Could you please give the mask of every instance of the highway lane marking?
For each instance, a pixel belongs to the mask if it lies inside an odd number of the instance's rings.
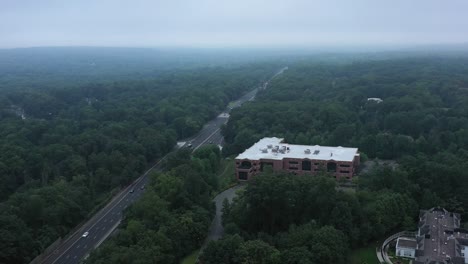
[[[87,248],[87,247],[86,243],[83,248]]]
[[[128,195],[128,189],[130,186],[123,190],[116,196],[115,200],[112,199],[110,203],[110,208],[103,207],[105,208],[101,209],[104,210],[109,209],[92,225],[87,229],[91,229],[114,208]],[[167,153],[164,157],[163,157],[143,174],[143,175],[134,181],[136,185],[143,181],[149,172],[151,172],[153,169],[164,161],[168,155]],[[77,243],[81,238],[82,237],[77,237],[77,239],[61,254],[51,263],[53,264],[59,260],[63,255],[73,247],[73,245]],[[77,232],[70,237],[71,238],[76,235],[81,228],[80,229],[76,231]],[[123,195],[122,196],[118,201],[117,200],[119,195]],[[94,218],[90,218],[87,223],[92,220]],[[196,138],[201,137],[200,133]],[[119,215],[121,214],[120,210],[117,214]],[[49,255],[46,259],[48,259],[48,258],[53,255]],[[117,201],[117,202],[116,202],[112,205],[113,201]],[[119,208],[122,208],[122,205],[120,205]],[[85,223],[84,227],[87,224]]]
[[[88,228],[88,230],[90,230],[95,226],[106,216],[124,199],[125,199],[128,194],[129,193],[124,193],[124,194],[120,200],[110,207],[108,211],[101,216],[97,221]],[[55,263],[68,251],[79,241],[80,241],[81,237],[80,237],[75,241],[61,254],[51,263],[53,264]],[[159,163],[158,161],[157,165]],[[153,165],[152,169],[154,167]],[[124,191],[126,191],[125,189]],[[92,220],[91,218],[90,220]],[[75,257],[76,259],[76,256]]]
[[[96,239],[97,236],[94,236],[93,239]]]
[[[216,133],[221,129],[219,128],[216,129],[216,130],[203,141],[201,142],[203,143],[199,143],[201,144],[197,146],[193,151],[193,152],[199,148],[201,146]]]
[[[67,255],[66,258],[68,259],[70,256],[71,255]]]
[[[59,249],[63,249],[69,241],[74,241],[71,239],[76,239],[71,245],[67,247],[65,251],[61,254],[51,263],[53,264],[69,250],[70,250],[73,245],[77,243],[80,238],[81,240],[81,235],[78,235],[79,232],[82,232],[83,227],[94,220],[99,219],[88,229],[90,229],[98,222],[121,201],[123,200],[128,193],[129,185],[112,198],[110,202],[101,209],[94,215],[84,223],[82,227],[78,228],[73,234],[70,234],[68,238],[63,242],[61,244],[58,249],[54,250],[54,254],[49,254],[43,261],[43,263],[47,261],[50,257],[55,257],[55,252],[59,253]],[[165,156],[150,168],[142,175],[137,179],[136,178],[135,183],[141,182],[141,180],[145,179],[145,176],[166,158],[167,154]],[[107,210],[109,206],[110,209],[106,212],[106,208]],[[100,214],[104,214],[100,217],[99,216]]]
[[[113,222],[113,219],[110,219],[110,222]]]
[[[80,244],[79,246],[78,244],[76,248],[80,248]]]
[[[105,219],[104,222],[105,224],[107,221],[107,219]]]

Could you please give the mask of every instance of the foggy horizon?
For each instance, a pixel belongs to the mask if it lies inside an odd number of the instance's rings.
[[[180,0],[170,2],[142,0],[138,1],[93,1],[87,0],[63,3],[59,1],[49,0],[38,2],[26,0],[0,2],[0,48],[53,47],[127,47],[144,48],[167,47],[192,48],[315,48],[374,47],[393,48],[435,45],[468,44],[468,34],[462,34],[468,27],[468,19],[464,14],[468,7],[468,2],[460,0],[452,1],[448,4],[442,1],[432,0],[427,1],[417,0],[409,2],[400,0],[384,3],[370,0],[346,1],[342,0],[324,1],[293,0],[289,1],[243,0],[225,3],[213,0],[187,1]]]

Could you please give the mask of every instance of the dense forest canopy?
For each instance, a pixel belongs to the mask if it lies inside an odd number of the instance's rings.
[[[222,48],[217,49],[189,48],[122,48],[100,47],[52,47],[5,49],[0,49],[0,90],[21,89],[25,88],[34,89],[65,87],[77,88],[90,83],[102,83],[120,81],[145,79],[182,70],[219,67],[235,67],[251,63],[279,61],[286,65],[291,62],[310,59],[326,63],[347,63],[358,60],[385,60],[391,58],[417,57],[429,54],[436,54],[440,57],[455,56],[466,53],[467,47],[427,47],[417,50],[408,50],[368,53],[360,49],[350,53],[350,49],[335,50],[321,49],[260,48],[256,49]]]
[[[274,63],[257,63],[240,66],[199,68],[175,70],[147,79],[85,84],[76,88],[57,85],[47,75],[37,81],[49,83],[40,89],[23,84],[17,89],[5,89],[0,96],[0,194],[0,263],[26,263],[44,250],[49,245],[85,219],[116,190],[128,184],[137,177],[150,165],[174,148],[176,141],[194,135],[204,124],[224,109],[229,102],[258,86],[280,67]],[[33,78],[41,78],[39,73]]]
[[[376,167],[368,172],[359,174],[354,181],[358,187],[353,193],[336,187],[337,183],[326,174],[313,177],[299,177],[294,175],[265,173],[249,182],[245,191],[232,204],[224,203],[224,222],[228,236],[217,242],[211,242],[199,259],[204,263],[348,263],[346,251],[398,231],[416,229],[419,209],[441,206],[461,214],[466,223],[468,216],[468,198],[466,190],[468,186],[468,118],[468,57],[420,57],[358,62],[336,65],[306,61],[292,65],[280,78],[273,80],[268,89],[260,92],[256,99],[233,112],[224,132],[227,144],[224,149],[226,155],[239,153],[264,136],[284,137],[287,143],[352,146],[360,149],[363,160],[378,158],[396,162],[396,167]],[[367,98],[381,98],[381,102]],[[266,262],[262,256],[271,258]]]
[[[216,242],[210,242],[199,258],[200,263],[280,263],[303,264],[348,263],[351,250],[398,231],[415,229],[419,210],[441,205],[466,217],[466,189],[468,185],[466,144],[462,135],[468,128],[466,94],[468,59],[420,57],[401,59],[358,61],[351,63],[321,63],[306,61],[291,64],[285,73],[272,81],[266,90],[261,91],[255,100],[233,110],[230,120],[223,130],[227,144],[223,149],[224,155],[237,154],[263,136],[280,136],[292,143],[352,146],[360,148],[364,161],[368,159],[391,159],[398,167],[378,166],[366,173],[361,173],[354,181],[358,187],[355,191],[339,188],[335,180],[325,173],[312,177],[299,177],[291,174],[266,172],[251,181],[231,205],[225,200],[223,218],[226,234],[224,238]],[[161,261],[158,257],[171,255],[176,257],[161,262],[179,264],[178,251],[150,255],[146,249],[160,243],[155,237],[145,243],[119,234],[89,258],[89,263],[104,263],[109,256],[118,263],[149,263]],[[167,193],[176,194],[181,181],[172,181],[156,189],[155,195],[166,197]],[[144,217],[132,215],[126,221],[125,232],[129,231],[131,221],[145,221],[146,228],[159,221],[146,221]],[[195,250],[200,242],[193,241],[185,247]],[[382,98],[382,103],[366,100],[373,97]],[[185,178],[185,172],[180,171],[173,176]],[[216,179],[204,179],[212,187]],[[135,207],[142,206],[143,202],[136,202]]]
[[[65,87],[77,88],[90,83],[105,83],[110,82],[147,79],[170,73],[177,73],[181,70],[189,70],[220,67],[227,68],[238,67],[244,64],[283,60],[289,60],[292,51],[238,49],[166,48],[122,48],[100,47],[42,47],[40,48],[5,49],[0,49],[0,90],[21,89],[25,88],[34,89]]]
[[[400,165],[399,180],[393,180],[390,176],[381,179],[363,178],[383,188],[395,187],[399,192],[410,191],[420,202],[425,201],[423,208],[445,201],[448,208],[464,212],[464,205],[468,205],[468,198],[464,190],[468,185],[467,164],[468,148],[468,89],[468,61],[467,57],[451,58],[429,58],[431,57],[361,62],[338,66],[307,63],[294,65],[283,75],[274,81],[268,89],[259,94],[257,100],[233,112],[224,132],[227,145],[224,150],[228,153],[237,153],[265,135],[284,137],[289,143],[351,146],[358,147],[366,158],[396,159]],[[366,100],[374,97],[382,98],[382,103]],[[433,202],[427,202],[429,194]]]
[[[194,153],[182,150],[168,155],[164,172],[153,174],[142,199],[127,209],[119,233],[90,255],[87,263],[179,263],[182,258],[202,245],[214,212],[211,200],[219,189],[217,173],[222,156],[236,155],[264,136],[284,137],[288,143],[358,147],[363,160],[384,159],[398,165],[392,167],[378,166],[352,180],[358,187],[353,191],[344,191],[326,172],[314,177],[299,177],[282,173],[265,173],[253,179],[231,204],[225,202],[223,219],[226,235],[222,240],[209,243],[199,259],[205,263],[296,263],[309,264],[348,263],[348,254],[351,250],[396,231],[415,228],[419,209],[442,206],[462,214],[463,219],[468,219],[468,150],[468,57],[457,54],[430,56],[402,53],[295,56],[267,61],[273,54],[263,54],[264,62],[253,62],[254,57],[206,57],[195,54],[165,53],[131,50],[115,59],[116,50],[64,49],[58,52],[46,49],[19,56],[14,51],[0,51],[0,88],[0,263],[27,263],[58,238],[66,234],[123,186],[127,185],[151,164],[172,150],[177,140],[191,136],[232,101],[267,80],[279,69],[287,64],[288,70],[273,79],[265,90],[261,90],[253,101],[233,110],[229,122],[222,128],[226,143],[221,154],[217,147],[200,148]],[[367,99],[380,98],[382,103]]]

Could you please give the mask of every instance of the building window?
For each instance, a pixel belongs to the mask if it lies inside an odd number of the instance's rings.
[[[290,170],[298,170],[298,168],[296,167],[289,167]]]
[[[251,162],[249,161],[242,161],[239,167],[241,169],[250,169],[252,166]]]
[[[327,163],[327,171],[330,172],[336,172],[336,170],[337,164],[334,162],[331,162]]]
[[[260,167],[260,171],[263,172],[273,172],[273,163],[269,162],[261,162]]]
[[[311,162],[307,160],[303,160],[305,161],[302,161],[302,170],[309,171],[311,171]]]
[[[340,167],[349,167],[352,165],[346,164],[340,164]]]
[[[340,170],[340,173],[349,173],[349,171],[344,170]]]
[[[248,176],[247,172],[239,172],[239,180],[248,180]]]
[[[296,161],[289,161],[289,164],[298,164],[298,162]]]

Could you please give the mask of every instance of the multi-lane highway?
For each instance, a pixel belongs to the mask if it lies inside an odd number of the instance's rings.
[[[47,264],[77,264],[88,255],[91,250],[99,246],[119,224],[122,218],[123,210],[133,203],[142,195],[149,180],[148,174],[153,170],[160,168],[160,162],[158,162],[130,185],[119,193],[103,208],[99,211],[89,220],[85,223],[75,232],[60,244],[57,249],[43,259],[40,263]],[[203,145],[212,144],[222,145],[223,139],[220,129],[222,125],[226,123],[229,117],[229,113],[233,108],[241,106],[244,103],[255,98],[258,88],[241,97],[240,99],[230,103],[227,109],[205,125],[195,137],[186,140],[183,147],[191,147],[194,151]],[[84,235],[86,231],[88,235]]]
[[[244,103],[250,101],[254,99],[257,92],[258,92],[258,87],[243,96],[239,99],[230,103],[226,110],[205,125],[197,136],[191,139],[187,140],[184,146],[191,144],[194,150],[203,145],[210,144],[222,145],[224,139],[221,133],[221,126],[227,122],[229,118],[229,112],[233,109],[239,107]]]

